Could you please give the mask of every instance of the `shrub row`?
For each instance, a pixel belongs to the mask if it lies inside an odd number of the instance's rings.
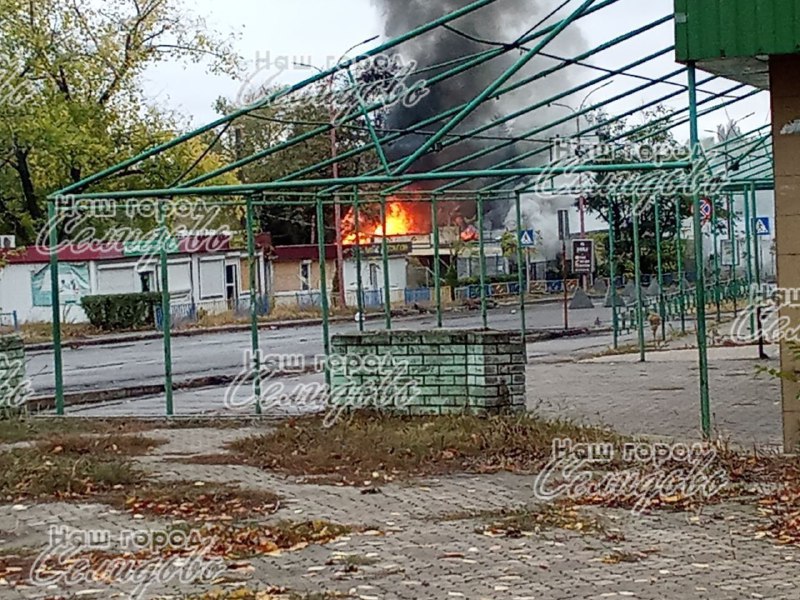
[[[154,325],[154,307],[161,302],[161,295],[157,293],[136,293],[134,294],[100,295],[82,297],[81,305],[92,325],[106,331],[116,331],[134,329]]]

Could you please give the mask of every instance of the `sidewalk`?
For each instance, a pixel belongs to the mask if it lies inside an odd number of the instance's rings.
[[[348,535],[326,545],[317,545],[232,562],[237,568],[215,588],[227,590],[232,600],[235,588],[262,589],[276,586],[320,599],[335,594],[361,600],[535,600],[664,599],[699,600],[795,600],[797,563],[800,553],[796,546],[780,546],[756,534],[760,522],[752,505],[729,503],[713,506],[696,515],[666,510],[636,516],[622,509],[586,508],[607,527],[606,533],[584,533],[555,528],[522,535],[486,535],[480,518],[469,518],[485,510],[496,514],[534,503],[533,477],[507,474],[453,476],[382,485],[374,494],[364,494],[360,488],[309,484],[247,466],[185,464],[186,457],[223,451],[223,444],[256,432],[252,430],[200,430],[152,431],[151,435],[170,439],[170,443],[137,460],[161,478],[206,483],[235,481],[249,488],[279,493],[282,507],[272,519],[321,520],[365,526],[372,531]],[[0,504],[1,548],[44,548],[51,524],[86,530],[163,530],[166,521],[138,517],[98,504]],[[198,584],[154,581],[147,598],[183,598],[209,589]],[[99,583],[70,589],[88,598],[123,597],[133,584]],[[43,588],[0,586],[0,600],[41,599]]]

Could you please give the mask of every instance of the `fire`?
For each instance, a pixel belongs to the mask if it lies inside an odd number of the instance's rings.
[[[370,214],[363,207],[360,211],[359,218],[358,237],[356,233],[356,226],[354,212],[352,208],[342,220],[343,240],[345,244],[370,244],[375,237],[391,237],[421,234],[425,234],[427,226],[415,213],[414,208],[418,206],[422,208],[425,204],[416,204],[393,201],[389,201],[386,207],[386,233],[384,233],[380,215]]]
[[[387,231],[384,235],[382,223],[375,229],[374,235],[382,238],[385,234],[387,237],[407,235],[419,232],[415,229],[413,216],[402,203],[393,202],[387,205],[386,216],[386,225]]]

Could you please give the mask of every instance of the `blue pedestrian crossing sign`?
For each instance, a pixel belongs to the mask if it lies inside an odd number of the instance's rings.
[[[536,232],[532,228],[527,230],[520,230],[520,243],[522,247],[536,247]]]
[[[767,236],[771,235],[770,220],[768,217],[757,217],[755,220],[755,231],[757,236]]]

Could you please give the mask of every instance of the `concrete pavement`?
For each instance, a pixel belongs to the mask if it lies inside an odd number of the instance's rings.
[[[498,516],[507,511],[537,504],[534,475],[497,474],[452,476],[382,484],[377,493],[365,494],[357,487],[319,485],[242,465],[187,465],[187,456],[223,452],[226,443],[265,429],[153,431],[152,436],[168,438],[169,444],[138,460],[160,479],[199,482],[235,482],[249,489],[266,490],[281,495],[281,508],[272,520],[325,520],[368,527],[371,532],[349,534],[326,545],[315,545],[234,562],[237,568],[214,589],[284,587],[303,596],[326,597],[328,592],[360,600],[601,600],[754,600],[797,600],[796,574],[800,553],[795,545],[777,545],[758,531],[768,522],[753,504],[732,501],[708,507],[696,514],[661,509],[639,515],[621,509],[584,507],[585,513],[603,522],[606,531],[595,533],[553,528],[516,535],[486,535],[482,518],[469,518],[487,510]],[[108,531],[115,540],[120,531],[165,531],[171,520],[144,517],[98,504],[41,503],[0,504],[0,551],[20,547],[42,552],[47,546],[49,527],[56,525],[82,531]],[[44,597],[128,598],[136,582],[110,580],[65,585],[63,579],[49,588],[0,586],[0,600],[38,599]],[[184,598],[210,589],[208,584],[153,577],[144,598]]]

